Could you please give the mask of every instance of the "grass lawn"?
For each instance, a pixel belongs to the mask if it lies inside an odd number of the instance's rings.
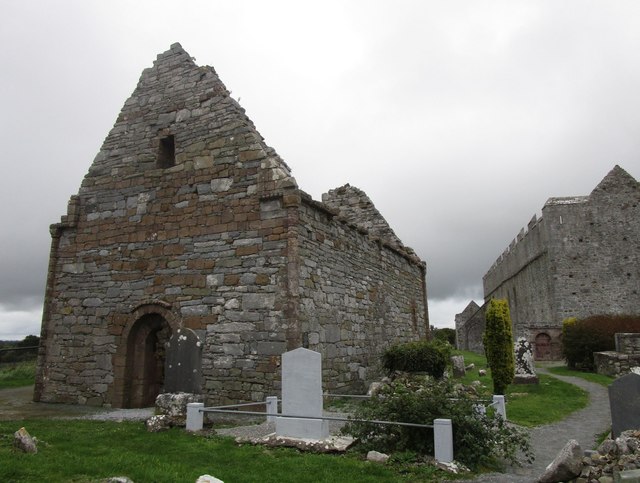
[[[141,422],[113,422],[70,420],[31,420],[0,422],[0,482],[89,482],[112,476],[127,476],[137,483],[152,482],[195,482],[199,475],[209,474],[227,482],[299,482],[303,481],[332,482],[387,482],[410,481],[427,482],[442,481],[449,476],[431,466],[412,466],[403,462],[387,465],[365,462],[359,455],[332,455],[304,454],[292,449],[272,448],[235,444],[234,439],[211,436],[194,435],[175,428],[161,433],[149,433]],[[39,440],[37,455],[23,454],[12,447],[13,433],[22,425]]]
[[[158,433],[148,433],[141,422],[110,422],[71,420],[0,421],[0,482],[58,481],[63,482],[94,482],[102,478],[125,475],[137,482],[194,482],[201,474],[210,474],[228,482],[297,482],[303,481],[334,482],[392,482],[405,481],[432,482],[456,478],[427,465],[414,465],[406,455],[400,455],[393,463],[382,465],[365,462],[360,454],[334,455],[303,454],[295,450],[237,445],[232,439],[191,434],[179,429]],[[535,426],[559,420],[588,404],[588,395],[580,388],[546,375],[540,375],[540,383],[536,385],[510,385],[507,394],[507,413],[509,420],[524,426]],[[34,363],[22,363],[12,368],[0,370],[0,388],[33,384]],[[486,368],[485,357],[469,352],[457,352],[465,356],[465,362],[476,364],[460,382],[481,381],[480,397],[489,397],[492,392],[490,371],[483,377],[478,376],[478,369]],[[38,455],[23,455],[12,447],[13,433],[23,425],[40,441]],[[612,378],[560,368],[549,368],[556,374],[584,377],[605,385],[611,382]]]
[[[538,385],[519,385],[511,384],[507,390],[507,416],[509,420],[521,425],[530,427],[546,424],[563,419],[571,413],[585,407],[588,403],[588,394],[579,387],[540,373]],[[481,390],[484,397],[490,397],[493,390],[493,383],[490,376],[490,371],[487,367],[485,357],[471,352],[463,351],[455,351],[455,353],[465,356],[465,364],[475,363],[475,368],[469,371],[461,381],[467,385],[478,379],[482,384]],[[478,375],[478,369],[487,369],[487,375],[482,377]]]
[[[586,372],[570,369],[565,366],[556,366],[554,367],[549,367],[548,369],[551,373],[564,376],[568,376],[579,377],[588,381],[596,383],[605,386],[605,387],[611,384],[615,379],[615,378],[608,376],[594,373]]]
[[[33,385],[35,380],[35,361],[27,361],[0,367],[0,389],[17,387]]]
[[[510,385],[507,390],[507,416],[509,420],[525,426],[531,427],[546,424],[563,419],[573,412],[586,407],[589,401],[588,393],[581,388],[544,374],[539,374],[539,384],[515,385]]]

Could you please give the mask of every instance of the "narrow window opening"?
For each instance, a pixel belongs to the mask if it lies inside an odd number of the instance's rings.
[[[160,139],[158,157],[158,167],[162,168],[166,168],[170,167],[175,166],[175,142],[174,135],[169,135],[165,137]]]

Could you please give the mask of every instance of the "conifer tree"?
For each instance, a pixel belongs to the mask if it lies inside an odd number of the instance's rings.
[[[514,348],[509,308],[507,300],[500,300],[492,299],[485,314],[486,324],[483,336],[483,340],[487,361],[490,368],[494,386],[494,394],[504,395],[508,385],[513,381],[514,375]]]

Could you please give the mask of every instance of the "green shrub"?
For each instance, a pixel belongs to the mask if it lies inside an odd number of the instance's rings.
[[[455,346],[456,342],[456,330],[449,328],[437,328],[433,333],[435,341],[436,340],[447,342],[452,346]]]
[[[562,336],[562,352],[569,368],[590,371],[595,370],[593,353],[598,352],[615,350],[615,333],[634,332],[640,332],[640,316],[620,315],[598,315],[583,319],[569,318],[563,321]]]
[[[502,395],[505,394],[506,388],[513,380],[515,367],[514,356],[514,346],[512,334],[510,314],[507,300],[502,300],[492,299],[485,314],[486,324],[483,336],[484,347],[488,365],[491,370],[491,375],[494,385],[494,393]]]
[[[392,346],[384,352],[382,359],[383,367],[390,373],[394,371],[413,372],[425,372],[430,375],[437,378],[441,378],[447,365],[452,348],[446,343],[439,341],[429,341],[421,340]]]
[[[503,460],[518,465],[518,453],[522,452],[527,460],[533,460],[528,437],[524,430],[508,424],[496,416],[479,415],[474,409],[474,399],[464,390],[455,390],[452,381],[413,377],[398,379],[391,384],[385,386],[369,400],[359,405],[354,414],[354,419],[382,420],[432,425],[435,418],[447,418],[453,420],[454,458],[474,470],[482,466],[493,466]],[[411,451],[425,455],[432,455],[434,451],[433,429],[388,425],[378,425],[371,422],[349,422],[342,431],[358,438],[363,450],[373,449],[389,453]]]

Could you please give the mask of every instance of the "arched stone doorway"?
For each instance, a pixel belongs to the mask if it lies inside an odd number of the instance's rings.
[[[551,336],[546,333],[539,333],[535,339],[535,360],[552,360],[552,351]]]
[[[164,317],[157,313],[147,313],[136,320],[129,331],[126,343],[126,358],[123,389],[123,402],[122,406],[131,408],[153,406],[156,398],[164,385],[165,347],[172,334],[171,327]]]

